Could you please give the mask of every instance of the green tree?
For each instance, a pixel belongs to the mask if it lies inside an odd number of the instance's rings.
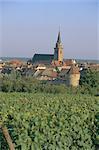
[[[87,92],[92,93],[96,94],[95,93],[99,92],[99,71],[96,71],[89,69],[85,70],[84,69],[81,73],[80,81],[80,85],[81,85],[83,89],[86,89],[83,91]]]

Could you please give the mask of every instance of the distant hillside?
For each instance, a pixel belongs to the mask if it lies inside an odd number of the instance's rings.
[[[23,57],[0,57],[0,59],[4,61],[8,61],[13,59],[17,59],[22,61],[26,61],[25,62],[30,59],[31,59],[33,58]],[[83,59],[76,59],[77,62],[80,63],[86,62],[91,63],[99,63],[99,60],[95,60],[85,59],[87,60]]]
[[[27,60],[31,59],[30,58],[22,57],[0,57],[0,59],[4,61],[8,61],[14,59],[15,59],[27,62]]]

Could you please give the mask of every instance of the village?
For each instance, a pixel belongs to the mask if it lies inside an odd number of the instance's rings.
[[[78,86],[79,84],[80,74],[84,72],[83,71],[87,69],[91,69],[99,71],[99,64],[95,63],[77,63],[76,60],[72,60],[72,59],[65,60],[65,64],[63,65],[56,65],[50,64],[52,65],[47,65],[40,63],[42,64],[33,64],[29,61],[27,62],[23,62],[20,60],[16,59],[12,59],[12,60],[4,62],[5,61],[1,61],[0,64],[0,74],[9,74],[13,71],[17,71],[18,72],[23,76],[31,76],[39,80],[47,80],[51,82],[59,84],[60,83],[66,83],[67,85]]]
[[[54,49],[54,54],[34,54],[33,58],[29,60],[26,62],[23,61],[18,59],[14,59],[7,61],[0,61],[0,74],[9,74],[13,71],[17,71],[18,72],[23,76],[31,76],[39,80],[45,80],[55,84],[65,83],[67,86],[72,86],[76,87],[79,86],[80,75],[82,74],[84,70],[89,69],[95,70],[99,71],[99,64],[97,63],[80,62],[76,62],[78,61],[74,59],[64,59],[63,56],[63,48],[60,35],[60,31],[59,31],[57,40],[56,45]]]

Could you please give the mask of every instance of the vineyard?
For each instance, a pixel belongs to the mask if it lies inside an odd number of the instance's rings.
[[[99,143],[99,97],[92,96],[88,95],[76,94],[71,94],[63,93],[57,94],[49,93],[51,94],[43,93],[6,93],[0,92],[0,123],[3,123],[7,128],[14,144],[16,150],[94,150],[98,149]],[[8,146],[1,129],[0,132],[0,150],[9,150]]]

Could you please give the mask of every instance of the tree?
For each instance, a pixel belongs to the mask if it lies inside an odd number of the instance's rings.
[[[85,87],[85,89],[90,91],[97,92],[99,91],[99,71],[91,70],[92,69],[88,69],[81,71],[80,84],[82,87]]]

